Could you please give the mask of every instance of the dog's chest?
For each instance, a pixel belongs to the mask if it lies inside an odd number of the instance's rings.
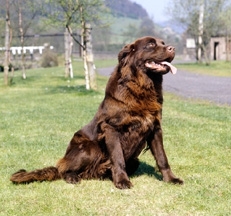
[[[134,143],[138,142],[138,143],[146,137],[147,137],[150,132],[153,131],[154,127],[154,124],[156,117],[152,115],[141,116],[137,115],[138,116],[129,116],[130,122],[129,120],[126,124],[122,124],[120,128],[119,127],[119,132],[121,137],[121,141],[127,142],[130,143],[130,142]]]
[[[139,154],[145,146],[145,142],[147,139],[149,135],[154,129],[155,126],[154,121],[155,123],[154,117],[151,117],[147,116],[143,117],[138,116],[132,120],[129,124],[123,127],[119,134],[120,136],[120,141],[123,151],[125,159],[127,159],[131,157],[131,155],[135,154],[139,155]]]
[[[130,116],[126,118],[131,120],[129,121],[121,127],[120,128],[119,134],[120,138],[120,142],[123,150],[124,156],[126,160],[130,158],[131,156],[136,155],[138,156],[140,153],[145,147],[146,140],[147,140],[150,135],[156,128],[160,127],[161,117],[161,112],[159,109],[158,111],[154,109],[155,110],[140,110],[135,114],[137,115],[130,115]]]

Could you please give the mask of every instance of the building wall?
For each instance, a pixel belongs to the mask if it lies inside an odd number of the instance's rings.
[[[227,60],[226,49],[227,49],[226,46],[226,38],[224,37],[212,37],[210,43],[211,50],[210,52],[211,60]],[[231,51],[229,48],[229,61],[231,56]],[[230,46],[231,41],[230,40],[228,46]]]

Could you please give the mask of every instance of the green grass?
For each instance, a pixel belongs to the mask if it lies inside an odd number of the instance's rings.
[[[59,215],[140,215],[184,215],[230,215],[231,209],[230,203],[231,197],[231,166],[230,162],[231,154],[231,135],[230,131],[231,119],[231,107],[225,106],[218,106],[204,102],[184,100],[170,94],[165,94],[165,100],[163,112],[163,120],[164,142],[169,161],[175,174],[184,179],[185,184],[181,186],[163,183],[156,178],[153,168],[155,163],[150,153],[146,152],[140,156],[141,165],[136,173],[131,179],[134,186],[131,190],[120,190],[115,188],[110,180],[100,181],[96,180],[84,181],[76,185],[67,184],[63,181],[36,183],[25,185],[13,185],[9,180],[11,174],[21,168],[29,170],[51,165],[55,165],[56,161],[63,156],[68,143],[75,131],[80,128],[91,120],[104,96],[104,91],[107,78],[98,76],[98,88],[97,92],[85,90],[81,63],[76,63],[74,67],[75,71],[75,78],[71,80],[63,78],[64,72],[63,67],[31,70],[27,72],[28,79],[22,81],[20,72],[15,72],[14,84],[8,88],[3,86],[3,73],[0,74],[0,192],[0,215],[34,215]],[[96,67],[100,67],[102,63],[98,62]]]
[[[207,75],[216,76],[231,77],[231,62],[221,61],[214,61],[209,64],[210,65],[195,63],[190,63],[178,64],[175,66],[179,69],[184,70],[195,73]]]
[[[117,65],[118,61],[117,59],[108,59],[104,60],[95,60],[96,69],[97,68],[105,68],[113,66],[115,67]]]

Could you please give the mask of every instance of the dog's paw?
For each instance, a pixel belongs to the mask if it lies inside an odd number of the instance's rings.
[[[181,179],[176,177],[172,172],[171,169],[166,169],[168,170],[162,170],[163,180],[165,182],[171,183],[174,184],[178,184],[182,185],[184,183],[182,179],[181,181]]]
[[[129,189],[134,186],[132,184],[129,180],[124,179],[120,181],[115,183],[116,188],[121,189]]]
[[[76,184],[80,182],[80,179],[77,174],[73,173],[68,173],[64,175],[63,178],[66,182],[72,184]]]
[[[122,173],[118,173],[118,174],[113,176],[113,182],[116,188],[121,189],[129,189],[133,186],[128,177],[126,173],[127,172],[120,172]]]
[[[183,185],[184,183],[184,181],[179,178],[173,177],[175,178],[164,179],[162,179],[166,182],[174,184],[178,184]]]
[[[175,178],[171,180],[171,183],[176,184],[180,184],[180,185],[184,184],[184,181],[179,178]]]

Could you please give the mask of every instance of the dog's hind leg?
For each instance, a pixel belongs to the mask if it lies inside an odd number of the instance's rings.
[[[92,141],[80,131],[76,132],[69,144],[64,157],[58,161],[57,166],[59,172],[62,178],[68,183],[73,183],[73,184],[77,183],[82,179],[98,178],[96,172],[97,174],[98,163],[95,162],[100,160],[99,159],[101,155],[100,149],[97,144],[96,142]]]

